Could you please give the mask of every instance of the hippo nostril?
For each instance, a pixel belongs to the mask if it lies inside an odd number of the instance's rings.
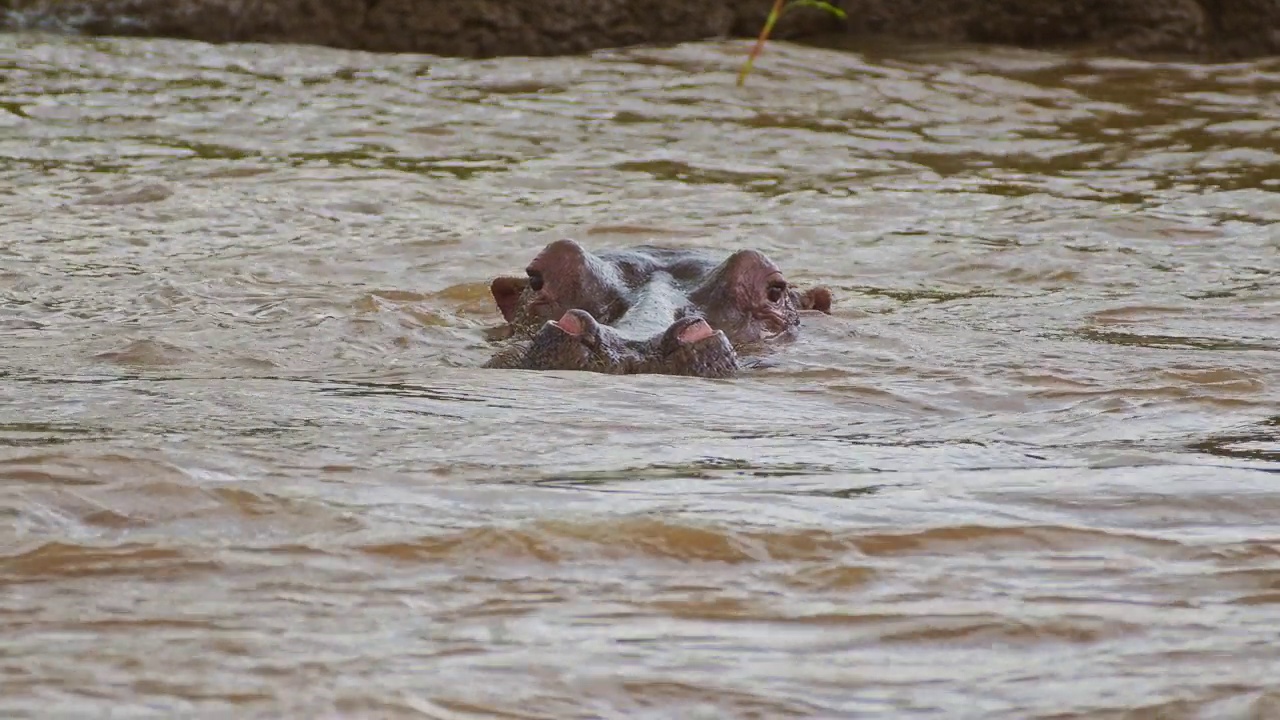
[[[697,342],[713,336],[715,331],[705,320],[699,319],[682,329],[677,333],[677,338],[680,342],[689,344]]]
[[[584,332],[584,325],[581,319],[577,317],[571,312],[567,312],[556,322],[556,326],[565,332],[571,335],[578,336]]]
[[[586,340],[597,334],[597,324],[593,317],[588,312],[578,309],[573,309],[566,312],[555,324],[559,328],[570,335],[581,337]]]
[[[717,335],[718,331],[714,328],[702,317],[694,315],[682,318],[671,324],[663,335],[663,341],[666,352],[674,352],[682,347],[698,343],[706,339]]]

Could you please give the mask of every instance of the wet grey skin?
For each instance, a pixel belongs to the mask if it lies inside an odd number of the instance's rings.
[[[510,339],[484,366],[496,368],[579,370],[616,374],[651,373],[729,378],[742,367],[738,352],[766,350],[771,342],[793,338],[803,309],[829,312],[831,295],[824,287],[801,292],[790,287],[777,267],[759,251],[743,250],[721,259],[700,251],[647,247],[591,253],[569,239],[550,243],[528,266],[525,278],[499,277],[491,285],[493,296],[508,323],[505,334]]]
[[[736,353],[724,334],[711,328],[702,318],[690,316],[675,321],[662,333],[647,339],[628,339],[609,326],[601,325],[585,310],[569,310],[559,321],[549,321],[530,343],[516,366],[544,370],[577,370],[611,374],[653,374],[686,375],[711,378],[733,377],[739,369]]]

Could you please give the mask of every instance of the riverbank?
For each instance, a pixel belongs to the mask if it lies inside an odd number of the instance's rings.
[[[214,42],[284,42],[383,52],[407,52],[466,57],[571,55],[598,49],[643,44],[663,44],[756,34],[772,0],[499,0],[251,0],[0,0],[0,29],[75,32],[97,35],[176,37]],[[969,42],[1057,48],[1087,47],[1130,56],[1175,56],[1205,60],[1220,60],[1280,54],[1280,2],[1271,0],[1045,0],[835,0],[849,15],[844,22],[812,9],[797,8],[779,25],[775,38],[796,40],[832,34],[946,42]]]

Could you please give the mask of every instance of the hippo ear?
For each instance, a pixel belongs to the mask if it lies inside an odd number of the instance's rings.
[[[804,310],[816,310],[830,315],[830,309],[832,301],[832,296],[830,290],[822,285],[799,293],[800,301],[800,308]]]
[[[528,279],[516,277],[498,277],[491,282],[491,292],[499,309],[502,313],[506,321],[511,322],[515,315],[519,297],[528,285]]]

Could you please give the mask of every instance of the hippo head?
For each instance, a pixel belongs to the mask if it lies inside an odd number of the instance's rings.
[[[830,313],[831,296],[828,289],[820,287],[801,292],[791,287],[783,274],[769,258],[756,250],[741,250],[732,255],[707,275],[689,295],[691,303],[712,327],[725,333],[735,346],[748,345],[790,335],[799,325],[801,310],[815,310]]]
[[[499,277],[491,283],[492,294],[508,325],[504,331],[511,342],[497,352],[485,366],[534,369],[585,370],[611,374],[648,373],[726,377],[739,370],[738,354],[777,338],[789,338],[799,324],[801,310],[830,311],[831,295],[824,287],[802,292],[790,287],[780,270],[764,254],[750,249],[737,252],[721,262],[704,252],[645,246],[592,254],[571,240],[560,240],[545,247],[527,267],[525,277]]]

